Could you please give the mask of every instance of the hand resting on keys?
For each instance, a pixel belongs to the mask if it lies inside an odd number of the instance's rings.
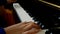
[[[39,32],[40,31],[40,27],[33,22],[21,22],[23,23],[19,23],[5,28],[4,27],[6,34],[35,34]]]

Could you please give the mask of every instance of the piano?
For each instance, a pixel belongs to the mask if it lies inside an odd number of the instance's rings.
[[[20,5],[25,9],[23,10],[26,10],[28,14],[32,17],[34,18],[32,19],[38,22],[38,26],[39,24],[41,28],[44,29],[50,29],[47,31],[46,32],[45,34],[56,34],[60,33],[59,30],[60,32],[60,8],[58,7],[60,7],[58,3],[54,3],[58,1],[59,0],[55,1],[54,0],[50,1],[51,0],[47,1],[49,0],[20,0],[17,2],[21,4]],[[51,2],[53,1],[54,1],[55,2]]]

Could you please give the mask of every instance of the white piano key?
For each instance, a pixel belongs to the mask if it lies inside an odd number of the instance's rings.
[[[18,15],[22,22],[27,21],[28,22],[29,21],[33,21],[34,22],[34,20],[32,20],[32,19],[24,9],[17,3],[13,4],[14,7],[17,12]]]

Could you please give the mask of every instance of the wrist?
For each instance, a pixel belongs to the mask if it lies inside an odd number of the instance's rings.
[[[6,33],[7,34],[16,34],[18,31],[19,30],[16,25],[13,25],[5,28],[4,29]]]
[[[9,32],[7,28],[4,28],[4,29],[6,33],[7,34],[9,34]]]
[[[8,27],[4,28],[4,29],[6,33],[7,34],[12,34],[13,30],[11,27]]]

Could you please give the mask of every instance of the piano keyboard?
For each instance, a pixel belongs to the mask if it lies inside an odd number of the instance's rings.
[[[31,21],[36,23],[37,24],[39,22],[35,22],[31,16],[29,16],[29,14],[21,7],[19,3],[14,3],[13,6],[16,11],[18,16],[20,17],[18,18],[22,21],[20,22],[26,22],[24,21],[28,22]],[[38,34],[45,34],[45,32],[49,29],[44,29],[46,30],[43,30],[37,33]],[[44,27],[44,25],[41,26]],[[40,23],[40,25],[41,25],[41,24]]]

